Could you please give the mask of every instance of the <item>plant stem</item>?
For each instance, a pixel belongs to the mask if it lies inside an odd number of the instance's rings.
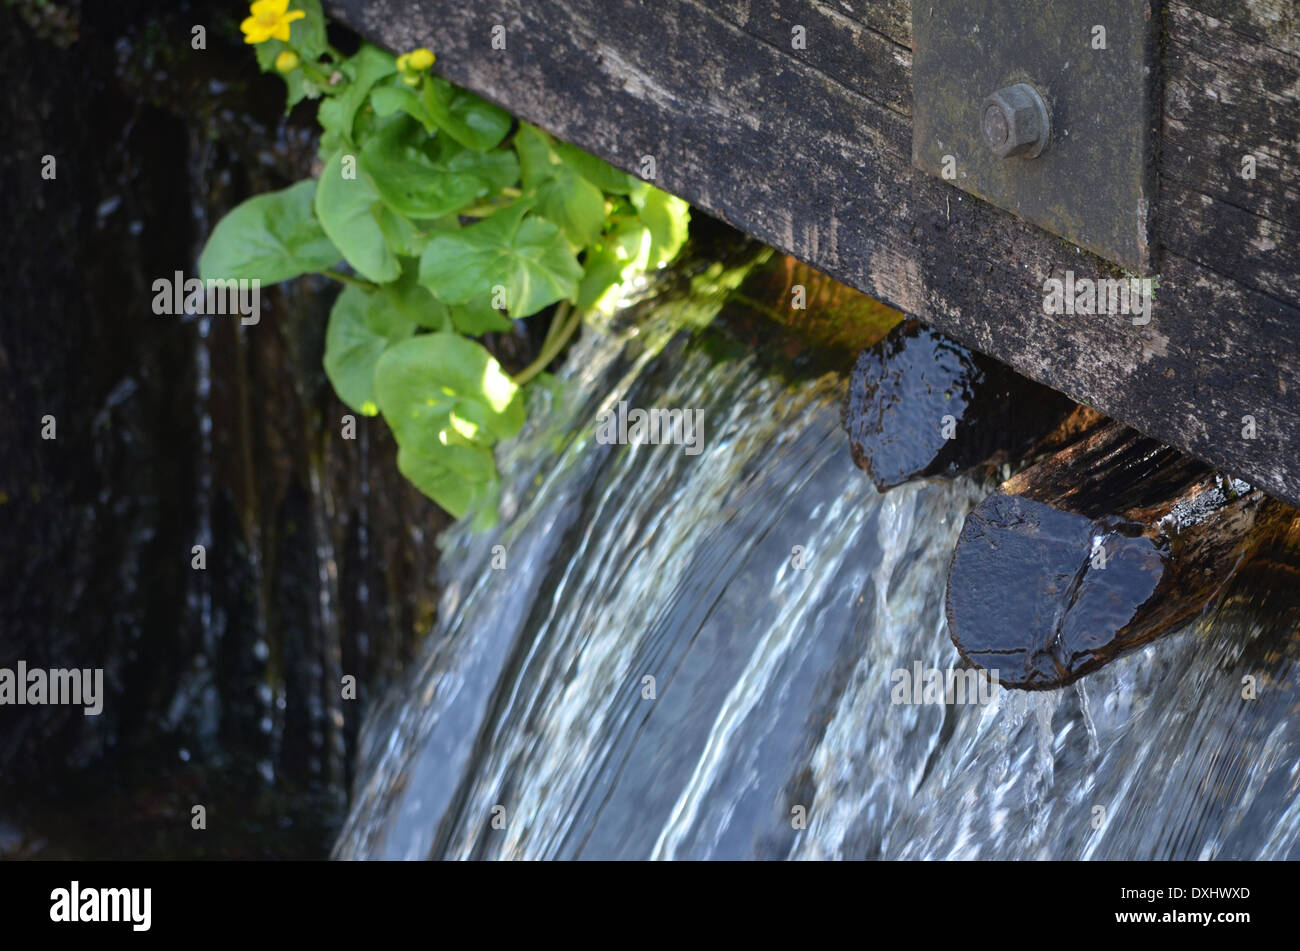
[[[791,323],[791,316],[783,313],[771,306],[741,293],[737,290],[732,290],[728,296],[728,300],[762,312],[778,323],[785,325]]]
[[[564,324],[569,318],[572,305],[570,301],[566,300],[560,302],[556,309],[548,328],[542,344],[543,351],[551,344]]]
[[[324,91],[331,90],[328,79],[329,77],[313,63],[309,60],[300,56],[300,60],[299,67],[309,79]]]
[[[489,217],[501,208],[506,206],[487,203],[474,205],[461,209],[457,214],[462,217],[483,218]]]
[[[570,310],[571,304],[564,300],[557,309],[538,357],[514,378],[515,385],[521,386],[546,368],[564,347],[582,322],[583,313],[576,309]],[[558,331],[555,329],[563,323]]]
[[[369,291],[373,291],[378,289],[378,285],[371,282],[342,273],[331,268],[319,272],[325,276],[344,284],[357,287]]]
[[[461,209],[457,214],[464,217],[485,218],[508,206],[523,193],[518,189],[510,187],[505,187],[496,195],[484,202]],[[509,198],[510,202],[497,202],[502,198]]]

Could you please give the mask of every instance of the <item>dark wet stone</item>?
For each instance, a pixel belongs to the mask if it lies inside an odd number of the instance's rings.
[[[1254,491],[1239,492],[1203,464],[1112,422],[1063,451],[1009,480],[968,515],[955,551],[948,579],[947,610],[951,638],[965,660],[996,673],[1003,686],[1040,690],[1065,685],[1193,618],[1213,599],[1240,560],[1265,497]]]
[[[1029,452],[1077,408],[1071,400],[912,320],[896,326],[883,340],[860,354],[851,377],[844,417],[854,461],[881,491],[918,477],[954,474],[980,465],[1010,460]]]
[[[1123,523],[1105,527],[1091,518],[997,491],[967,517],[949,574],[949,627],[959,651],[970,662],[998,673],[1001,685],[1031,688],[1056,686],[1081,674],[1154,592],[1165,571],[1168,548],[1135,532],[1141,527]],[[1103,536],[1109,560],[1105,570],[1089,570],[1093,536]]]

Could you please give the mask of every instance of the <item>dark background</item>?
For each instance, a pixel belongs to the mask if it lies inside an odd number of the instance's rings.
[[[246,7],[219,0],[103,2],[0,0],[4,228],[0,230],[0,666],[105,668],[104,711],[96,718],[67,706],[0,706],[0,857],[323,857],[342,818],[356,733],[367,703],[391,680],[433,618],[435,538],[446,518],[396,472],[392,442],[382,421],[359,418],[356,441],[340,438],[344,413],[321,370],[324,328],[336,287],[316,278],[263,289],[260,324],[213,316],[206,334],[197,318],[153,315],[151,282],[179,270],[197,277],[196,256],[209,229],[234,203],[309,176],[315,153],[314,106],[305,103],[286,119],[282,80],[260,74],[237,29]],[[342,675],[357,676],[359,700],[341,700]],[[207,571],[191,569],[191,547],[207,546]],[[41,440],[41,418],[56,417],[57,441]],[[206,806],[207,830],[191,829],[191,808]],[[41,179],[42,155],[56,157],[57,178]],[[206,50],[190,46],[195,24],[206,28]],[[338,46],[355,45],[355,37],[331,34]]]

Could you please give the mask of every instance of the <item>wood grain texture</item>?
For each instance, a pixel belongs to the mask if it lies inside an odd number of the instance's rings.
[[[371,39],[392,49],[432,46],[440,73],[627,170],[636,171],[643,155],[655,156],[660,186],[767,242],[1066,393],[1295,504],[1300,500],[1300,149],[1300,48],[1294,4],[1287,0],[1171,0],[1164,13],[1164,83],[1159,198],[1155,209],[1160,283],[1150,323],[1136,327],[1124,316],[1045,315],[1042,283],[1071,269],[1080,277],[1117,276],[1106,262],[912,168],[909,0],[498,0],[473,7],[444,0],[333,0],[332,12]],[[807,28],[807,50],[791,50],[791,28]],[[491,49],[492,27],[506,27],[506,50]],[[1245,154],[1256,156],[1256,179],[1240,177]],[[1243,437],[1243,416],[1254,417],[1256,438]]]

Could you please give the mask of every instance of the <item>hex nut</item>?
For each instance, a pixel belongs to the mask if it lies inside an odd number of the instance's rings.
[[[995,154],[1003,158],[1017,156],[1032,158],[1038,156],[1046,147],[1050,138],[1050,115],[1045,102],[1038,92],[1027,83],[1019,83],[996,91],[984,99],[981,105],[980,124],[986,143]]]

